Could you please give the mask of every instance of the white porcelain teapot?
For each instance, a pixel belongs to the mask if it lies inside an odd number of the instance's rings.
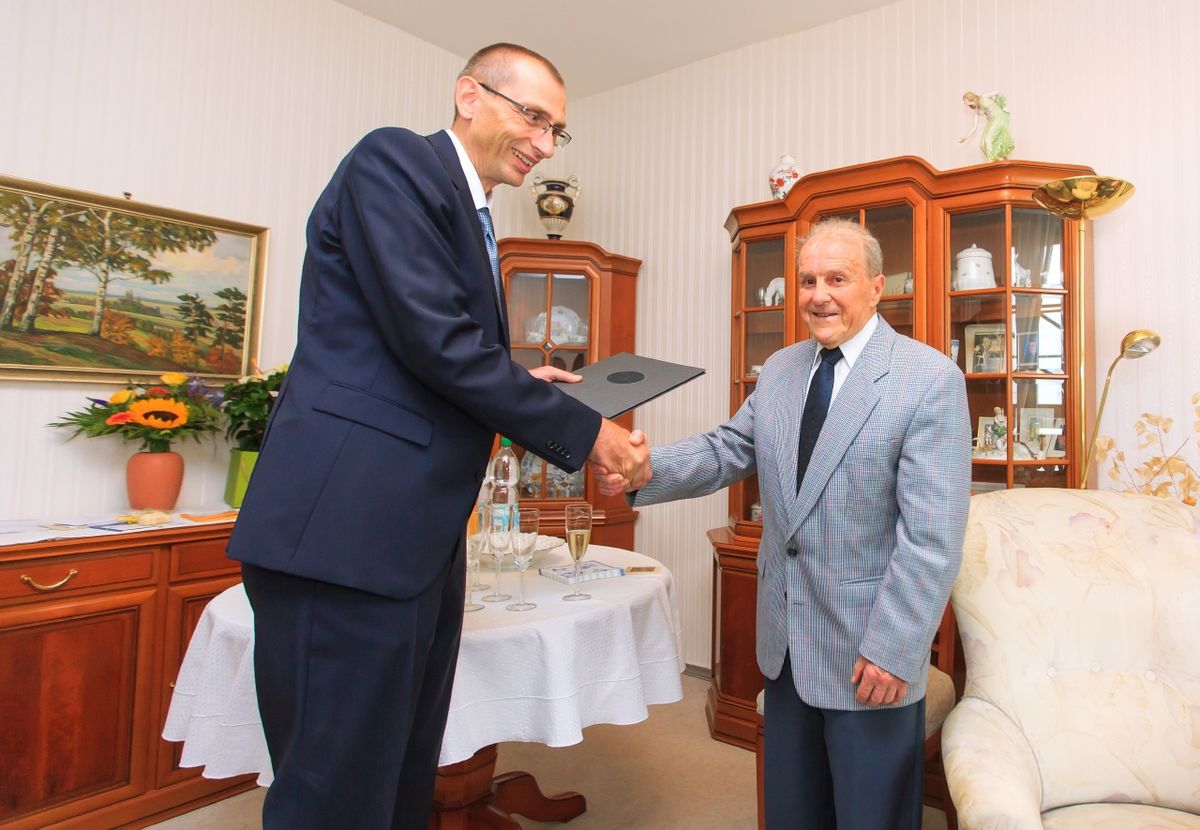
[[[996,286],[991,253],[973,244],[968,248],[961,251],[956,255],[956,271],[952,286],[953,290],[967,290],[991,288]]]

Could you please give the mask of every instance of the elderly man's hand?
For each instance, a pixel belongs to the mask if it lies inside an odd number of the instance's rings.
[[[593,472],[602,494],[608,496],[638,489],[651,479],[652,473],[649,457],[649,446],[643,431],[637,430],[631,433],[608,419],[604,419],[598,436],[589,459],[593,465]]]
[[[894,705],[903,699],[907,689],[907,682],[893,675],[860,655],[855,664],[851,680],[858,687],[855,698],[858,703],[874,706]]]
[[[629,444],[636,452],[646,452],[646,461],[628,477],[599,463],[592,463],[592,473],[601,495],[617,495],[642,489],[654,475],[654,469],[650,461],[650,448],[644,432],[636,428],[634,432],[629,433]]]

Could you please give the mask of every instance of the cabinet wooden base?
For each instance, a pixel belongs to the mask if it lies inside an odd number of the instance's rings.
[[[4,830],[94,830],[102,827],[116,830],[136,830],[200,808],[252,789],[256,786],[256,775],[247,775],[233,779],[213,780],[201,778],[197,772],[195,777],[166,788],[156,789],[102,808],[80,813],[76,805],[63,805],[61,820],[56,819],[54,809],[3,823]]]
[[[715,677],[708,690],[707,696],[706,713],[710,734],[713,739],[753,751],[756,745],[756,736],[762,720],[753,706],[746,706],[744,702],[738,699],[722,696],[716,686]]]
[[[434,812],[429,830],[520,830],[520,824],[511,816],[515,814],[543,822],[567,822],[586,811],[586,801],[583,795],[572,792],[551,796],[543,795],[531,773],[515,771],[496,777],[497,747],[493,744],[481,749],[466,761],[438,768],[435,786]]]

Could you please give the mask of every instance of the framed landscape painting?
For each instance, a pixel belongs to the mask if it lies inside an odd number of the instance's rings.
[[[266,228],[0,176],[0,378],[125,382],[174,370],[220,382],[245,375],[257,352],[267,237]]]

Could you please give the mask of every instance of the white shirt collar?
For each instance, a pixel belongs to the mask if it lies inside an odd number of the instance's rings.
[[[468,184],[476,210],[485,207],[491,208],[492,200],[485,193],[480,177],[458,137],[450,128],[444,130],[452,142],[458,156],[463,172]]]
[[[878,315],[874,314],[859,332],[840,346],[843,358],[848,368],[852,368],[854,364],[859,357],[875,331],[878,323]]]

